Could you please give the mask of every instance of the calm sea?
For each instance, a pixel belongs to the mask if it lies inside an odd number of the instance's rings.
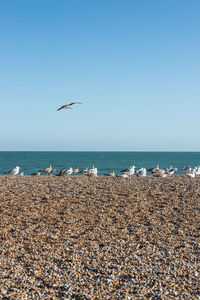
[[[51,164],[53,168],[59,169],[79,166],[80,170],[86,167],[90,167],[94,164],[98,169],[98,174],[103,174],[114,170],[117,174],[123,168],[135,165],[137,169],[142,167],[151,168],[158,164],[162,168],[173,166],[179,168],[177,173],[181,173],[184,166],[193,166],[200,165],[200,152],[45,152],[33,152],[29,151],[23,152],[6,152],[2,151],[0,154],[0,174],[16,166],[20,166],[25,175],[28,175]]]

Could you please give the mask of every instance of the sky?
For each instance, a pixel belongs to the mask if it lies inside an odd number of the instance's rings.
[[[1,105],[0,116],[0,151],[48,150],[53,151],[200,151],[200,141],[199,137],[200,127],[199,117],[200,109],[200,37],[199,33],[200,23],[199,13],[200,7],[200,0],[91,0],[0,0],[0,101]],[[75,105],[72,110],[56,111],[61,105],[77,101],[83,103]]]

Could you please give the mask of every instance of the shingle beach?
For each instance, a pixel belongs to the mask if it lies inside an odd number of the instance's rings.
[[[43,176],[39,177],[23,176],[0,176],[0,299],[157,299],[200,299],[200,177],[190,178],[185,175],[176,175],[164,178],[156,178],[150,175],[144,178],[133,176],[129,178],[114,178],[102,176],[97,177],[77,176],[69,177]]]

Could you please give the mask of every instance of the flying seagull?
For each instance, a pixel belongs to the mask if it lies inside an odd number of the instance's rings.
[[[64,105],[57,109],[57,111],[61,110],[62,109],[72,109],[72,106],[75,104],[83,104],[79,102],[73,102],[65,105]]]

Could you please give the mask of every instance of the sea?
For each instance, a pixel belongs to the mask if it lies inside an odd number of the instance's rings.
[[[178,169],[177,173],[180,174],[185,166],[189,166],[194,167],[200,164],[200,152],[116,152],[102,152],[95,151],[91,152],[87,151],[74,151],[72,152],[68,151],[64,152],[48,151],[0,151],[0,174],[2,175],[7,171],[17,166],[21,166],[21,170],[26,176],[39,170],[47,167],[51,164],[54,169],[59,169],[73,167],[74,169],[77,165],[80,170],[87,167],[89,168],[93,165],[98,168],[98,174],[101,175],[110,172],[120,173],[120,170],[128,167],[134,165],[136,166],[136,170],[142,167],[148,169],[154,167],[158,164],[160,168],[164,168],[172,166],[176,167]]]

